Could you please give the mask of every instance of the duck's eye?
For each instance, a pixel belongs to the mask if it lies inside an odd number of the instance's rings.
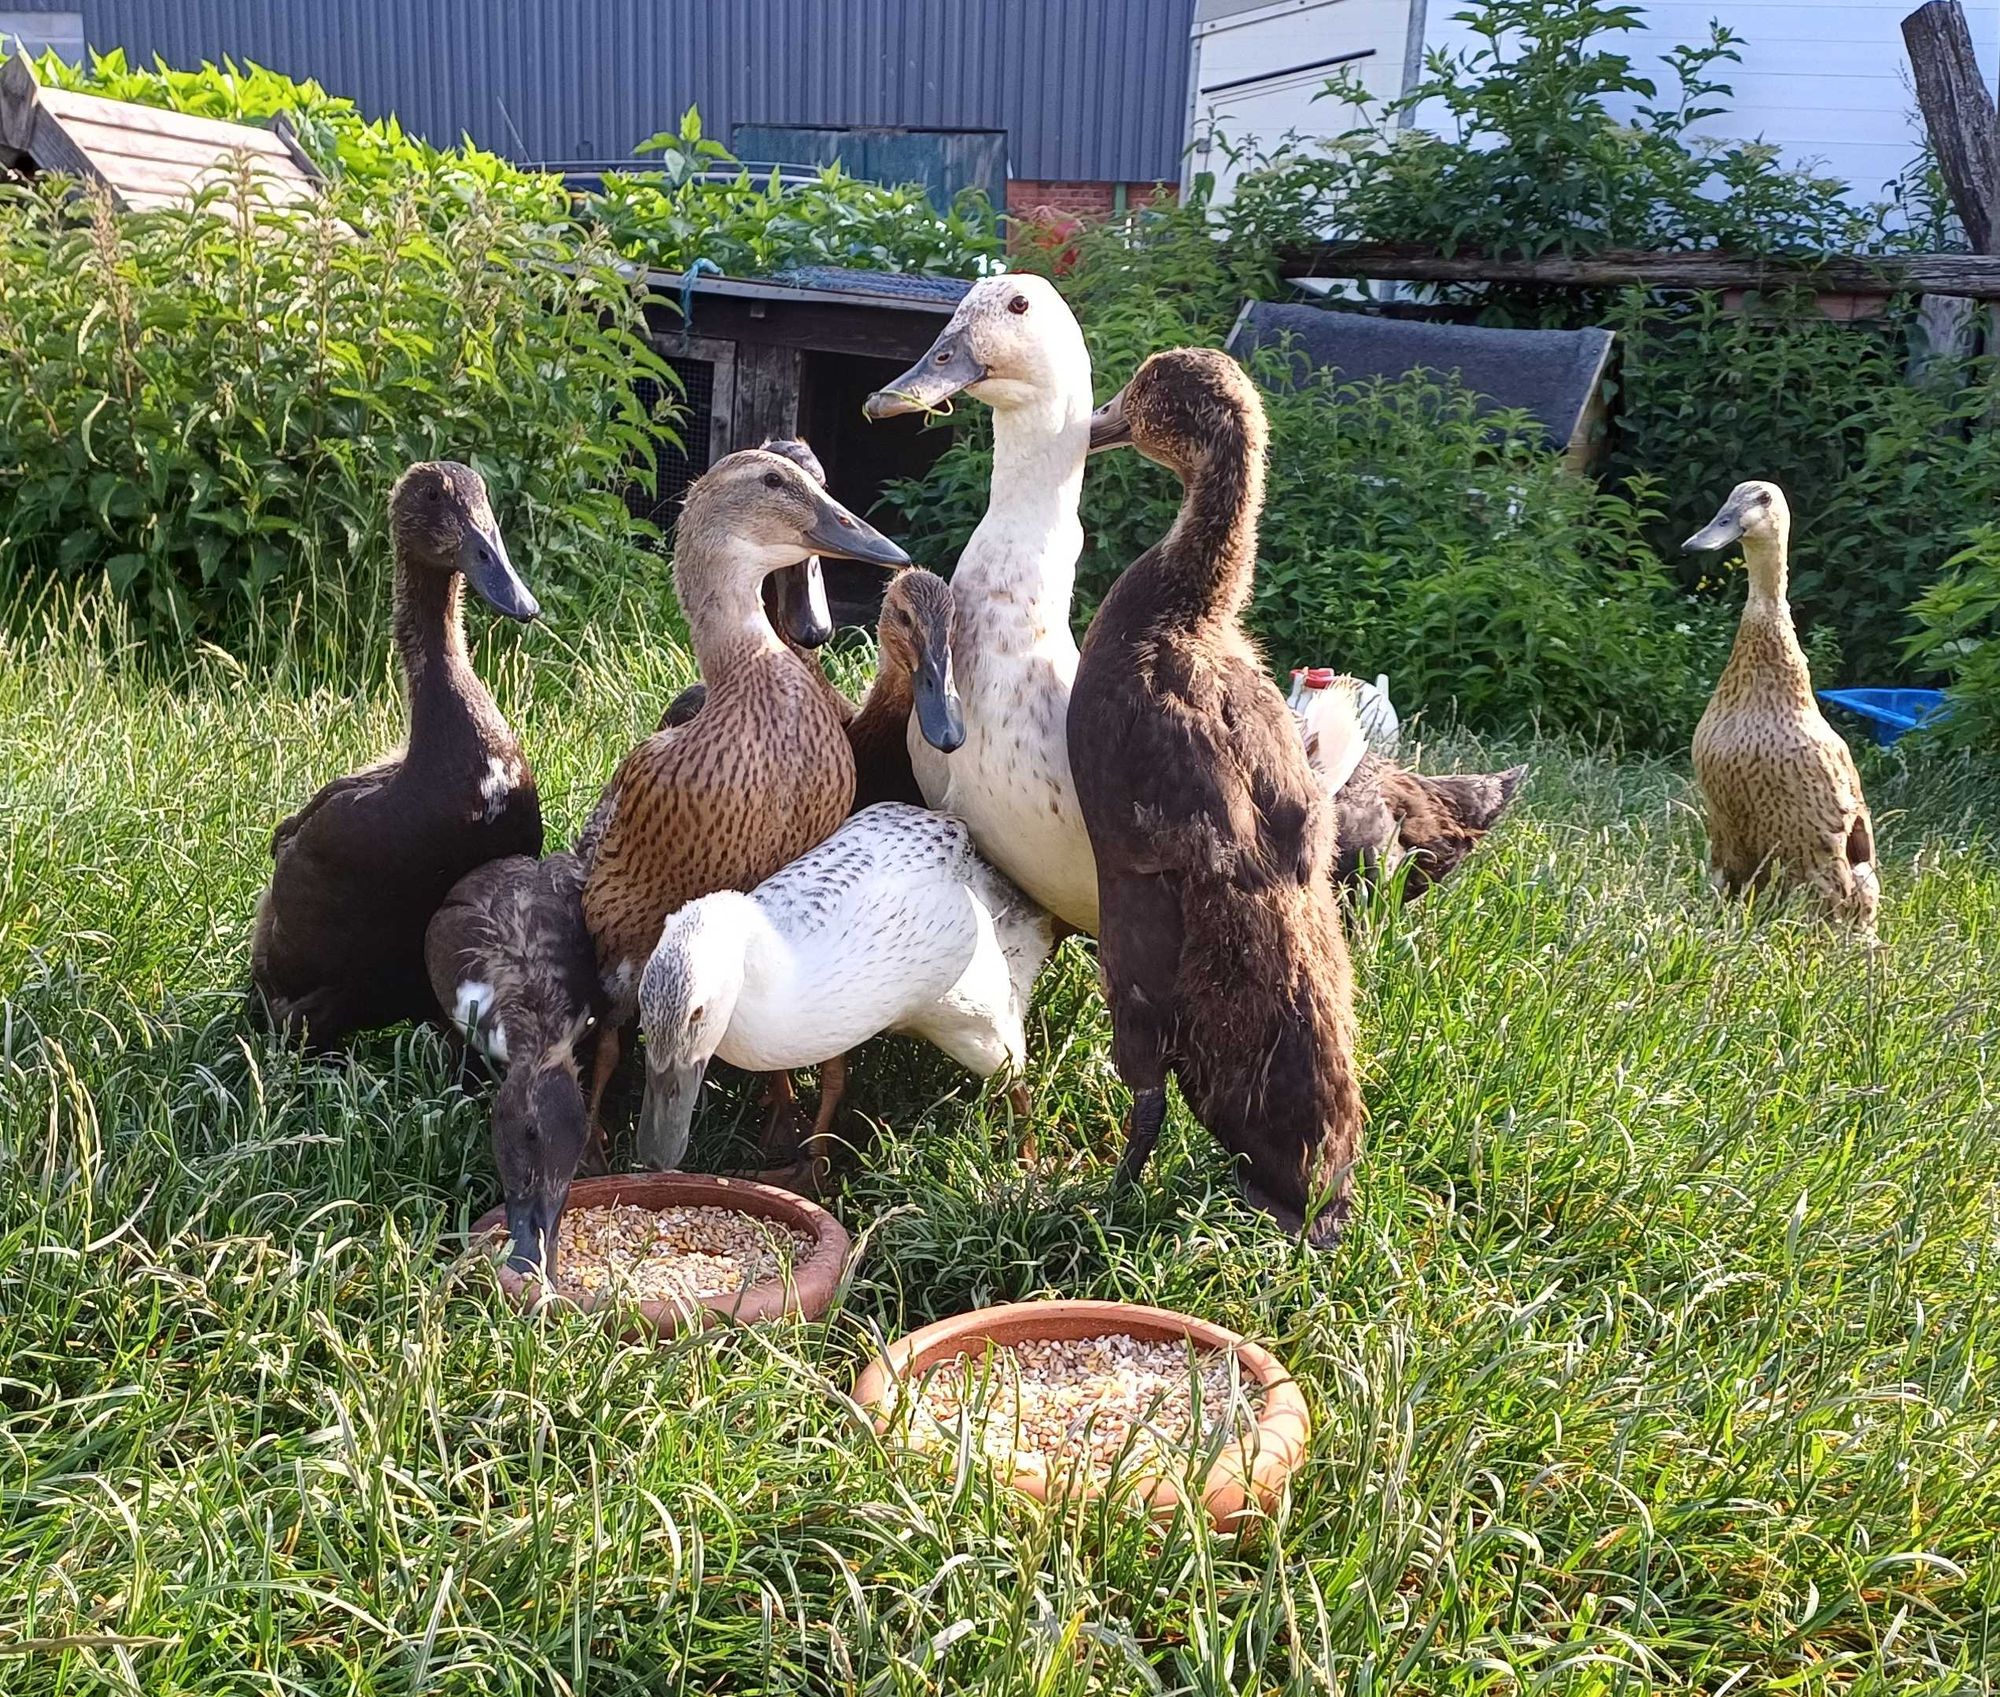
[[[1030,304],[1028,297],[1018,294],[1009,301],[1007,311],[1017,315],[1024,314],[1029,310]]]
[[[767,488],[778,489],[782,487],[783,480],[780,474],[773,471],[764,474],[763,483]]]
[[[935,363],[942,365],[948,364],[952,357],[952,351],[948,349],[940,349],[935,356]]]

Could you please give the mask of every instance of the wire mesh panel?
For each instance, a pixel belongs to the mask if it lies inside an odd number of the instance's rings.
[[[679,414],[675,427],[681,440],[677,445],[663,430],[653,437],[654,489],[649,492],[639,480],[627,484],[624,498],[631,513],[667,529],[674,523],[686,486],[708,466],[714,426],[715,367],[712,361],[687,356],[668,355],[665,361],[679,377],[683,389],[677,394],[650,377],[638,377],[633,384],[638,400],[651,413]]]

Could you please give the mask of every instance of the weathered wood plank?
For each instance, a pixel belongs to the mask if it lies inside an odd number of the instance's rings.
[[[1915,90],[1946,186],[1972,245],[1983,255],[1995,251],[1996,208],[2000,208],[2000,131],[1996,131],[1996,105],[1980,71],[1966,17],[1958,0],[1931,0],[1903,19],[1902,32],[1909,52]]]
[[[268,129],[187,114],[58,89],[44,88],[41,92],[43,106],[63,117],[112,124],[136,131],[210,143],[219,149],[246,145],[281,156],[285,151],[283,143]]]
[[[137,130],[92,119],[70,117],[60,120],[64,132],[93,156],[104,155],[183,164],[200,167],[226,160],[239,153],[247,155],[258,172],[290,179],[304,178],[286,151],[241,143],[225,147],[205,140]],[[246,137],[270,139],[266,132],[245,128],[240,133]]]
[[[1470,251],[1449,255],[1415,244],[1332,242],[1293,247],[1279,254],[1287,270],[1308,274],[1444,282],[1483,282],[1563,288],[1639,287],[1690,290],[1806,288],[1829,293],[1883,294],[1911,290],[1982,299],[2000,299],[2000,257],[1981,254],[1763,256],[1723,252],[1663,252],[1616,250],[1579,256],[1496,257]]]
[[[752,446],[768,438],[784,438],[798,434],[799,361],[798,349],[745,342],[738,344],[734,375],[733,440],[738,446]]]

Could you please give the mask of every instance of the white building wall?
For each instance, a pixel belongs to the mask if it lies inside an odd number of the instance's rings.
[[[1918,0],[1812,0],[1651,0],[1643,6],[1647,30],[1626,35],[1617,50],[1629,53],[1640,71],[1667,89],[1673,80],[1657,56],[1661,50],[1706,40],[1711,19],[1718,19],[1741,37],[1739,62],[1720,62],[1711,73],[1733,90],[1727,113],[1701,126],[1700,132],[1722,140],[1761,140],[1774,144],[1787,164],[1818,169],[1849,182],[1854,198],[1864,204],[1883,198],[1884,187],[1913,161],[1923,135],[1899,23]],[[1968,19],[1989,84],[2000,61],[2000,0],[1967,0]],[[1455,0],[1429,0],[1426,45],[1457,50],[1473,44],[1468,31],[1450,17]]]
[[[1899,24],[1913,0],[1643,0],[1645,30],[1606,40],[1668,91],[1673,82],[1658,55],[1676,45],[1706,41],[1710,20],[1718,17],[1741,37],[1739,62],[1720,62],[1712,73],[1732,89],[1728,111],[1700,128],[1716,140],[1767,140],[1789,166],[1813,168],[1847,181],[1857,203],[1874,202],[1917,155],[1922,133]],[[1250,79],[1316,60],[1356,53],[1348,68],[1379,98],[1405,86],[1413,0],[1205,0],[1197,8],[1190,100],[1190,135],[1198,139],[1210,116],[1232,137],[1273,141],[1287,129],[1326,136],[1354,126],[1355,110],[1313,100],[1328,71]],[[1415,0],[1424,49],[1464,50],[1476,40],[1452,15],[1465,0]],[[1968,20],[1990,84],[2000,66],[2000,0],[1967,0]],[[1195,157],[1189,171],[1214,168],[1226,188],[1230,168],[1219,156]],[[1418,112],[1417,124],[1442,130],[1449,120],[1440,106]]]

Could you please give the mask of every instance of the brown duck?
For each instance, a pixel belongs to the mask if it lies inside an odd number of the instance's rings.
[[[504,1075],[492,1108],[492,1139],[517,1270],[554,1265],[557,1228],[572,1180],[590,1137],[580,1066],[603,1008],[594,947],[582,915],[583,870],[575,855],[559,852],[539,861],[527,855],[509,855],[473,870],[455,884],[428,924],[424,942],[427,969],[437,1008],[454,1031]]]
[[[1835,917],[1852,922],[1872,937],[1880,895],[1872,821],[1850,750],[1818,710],[1806,657],[1797,639],[1787,599],[1789,509],[1781,489],[1768,482],[1738,484],[1714,520],[1686,542],[1687,550],[1714,550],[1741,539],[1750,586],[1732,652],[1693,737],[1693,765],[1705,805],[1711,876],[1732,895],[1777,877],[1807,888]]]
[[[540,854],[542,829],[536,786],[528,762],[467,656],[461,621],[461,581],[509,618],[533,619],[540,609],[508,559],[482,478],[464,464],[415,464],[398,481],[390,498],[389,525],[395,556],[394,633],[405,681],[410,733],[401,754],[333,781],[275,830],[273,876],[258,909],[252,945],[252,976],[279,1026],[322,1048],[357,1031],[430,1015],[432,1007],[422,948],[425,926],[455,881],[475,866],[506,854]]]
[[[951,655],[953,607],[950,585],[934,574],[913,567],[895,576],[885,594],[877,629],[878,670],[867,696],[858,708],[838,697],[847,710],[846,731],[855,762],[856,780],[852,813],[885,800],[925,806],[912,766],[909,741],[912,720],[925,743],[947,754],[962,744],[965,732],[954,683]],[[706,697],[705,686],[697,682],[675,698],[662,722],[662,729],[692,721]]]
[[[1198,1120],[1240,1159],[1246,1198],[1318,1246],[1333,1242],[1348,1212],[1364,1112],[1352,1060],[1355,1031],[1348,960],[1329,870],[1334,845],[1330,805],[1286,704],[1240,626],[1252,585],[1268,431],[1257,392],[1239,367],[1220,351],[1188,349],[1154,355],[1091,422],[1094,448],[1129,442],[1183,479],[1185,500],[1169,534],[1128,567],[1103,602],[1084,643],[1067,721],[1071,764],[1096,863],[1101,913],[1099,961],[1112,1017],[1114,1064],[1135,1094],[1120,1175],[1129,1180],[1144,1167],[1164,1119],[1169,1072]]]
[[[690,488],[678,523],[674,578],[708,699],[693,721],[657,732],[627,754],[613,781],[607,817],[587,868],[583,905],[614,1022],[623,1025],[636,1013],[638,981],[667,916],[689,901],[716,890],[748,890],[822,840],[847,816],[854,791],[853,759],[842,721],[816,671],[780,640],[766,613],[761,594],[764,577],[813,553],[895,566],[909,563],[903,551],[834,501],[794,461],[759,449],[725,456]],[[615,1062],[617,1042],[610,1036],[599,1047],[597,1095]]]

